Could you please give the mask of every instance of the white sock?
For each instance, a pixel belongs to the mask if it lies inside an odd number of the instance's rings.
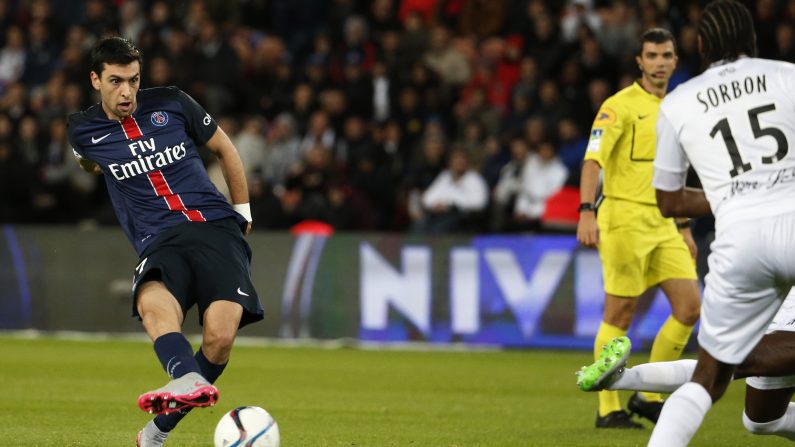
[[[671,393],[690,380],[695,369],[697,361],[692,359],[683,359],[674,361],[641,364],[625,370],[622,376],[606,389],[611,390],[623,390],[665,393]]]
[[[688,382],[675,391],[666,401],[664,405],[658,421],[653,430],[648,446],[653,447],[673,447],[686,446],[695,434],[712,404],[711,397],[703,386],[694,382]]]
[[[749,432],[759,435],[775,435],[783,437],[790,440],[795,440],[795,403],[790,403],[784,415],[778,419],[769,422],[761,423],[754,422],[749,419],[745,412],[743,412],[743,424]]]

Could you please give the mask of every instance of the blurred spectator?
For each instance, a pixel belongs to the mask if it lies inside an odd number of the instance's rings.
[[[544,142],[548,140],[548,123],[545,116],[541,115],[534,115],[526,120],[524,127],[523,137],[530,147],[531,150],[535,150]]]
[[[472,120],[465,123],[461,136],[454,142],[453,146],[466,152],[473,169],[480,171],[484,162],[485,154],[483,151],[483,142],[486,136],[482,125],[476,120]]]
[[[355,66],[361,71],[361,75],[370,73],[372,69],[375,59],[376,48],[369,40],[368,34],[369,32],[367,23],[361,16],[351,16],[344,21],[344,29],[343,40],[341,44],[334,52],[330,62],[332,79],[338,83],[349,81],[346,71],[346,67]]]
[[[482,88],[474,86],[467,96],[462,97],[461,101],[455,106],[455,112],[457,119],[457,127],[462,133],[467,122],[476,121],[482,125],[486,134],[497,134],[499,130],[500,120],[500,116],[499,111],[488,105],[486,101],[486,91]]]
[[[540,219],[546,207],[547,199],[559,191],[564,184],[568,176],[568,171],[556,156],[554,145],[549,142],[543,142],[535,152],[529,154],[522,177],[522,186],[515,204],[511,224],[511,228],[519,230],[537,230],[540,226]]]
[[[52,119],[49,128],[50,140],[46,145],[42,164],[40,170],[40,177],[44,188],[37,201],[40,208],[37,213],[45,213],[49,216],[48,220],[59,222],[76,222],[86,216],[93,205],[92,200],[97,189],[97,181],[98,177],[82,170],[74,160],[71,146],[67,140],[66,123],[65,118]]]
[[[595,32],[600,30],[602,23],[601,19],[594,9],[592,0],[569,0],[568,5],[561,19],[561,23],[562,37],[564,41],[570,43],[576,40],[580,27],[584,25]]]
[[[530,38],[525,40],[525,55],[534,57],[538,62],[542,77],[553,74],[554,70],[558,65],[564,54],[564,48],[560,44],[557,25],[552,16],[547,13],[541,13],[534,19],[533,34]]]
[[[777,43],[775,53],[773,56],[774,59],[795,63],[795,30],[792,23],[786,22],[779,24],[776,31],[776,41]]]
[[[301,141],[299,148],[300,153],[304,156],[314,149],[318,147],[330,152],[334,145],[336,138],[336,134],[334,130],[330,125],[328,114],[322,110],[318,110],[311,115],[307,130]]]
[[[236,133],[232,130],[228,131],[233,135],[232,140],[239,153],[246,175],[247,181],[252,182],[260,173],[254,171],[261,170],[266,158],[266,139],[263,134],[264,121],[260,117],[254,116],[246,119],[240,131]]]
[[[148,68],[148,75],[143,78],[148,85],[155,86],[167,86],[174,85],[171,68],[168,60],[162,56],[155,56],[149,60],[147,65],[143,68]]]
[[[405,87],[400,91],[396,110],[393,115],[400,126],[401,133],[407,145],[414,147],[424,129],[426,114],[421,105],[420,99],[416,90],[410,87]]]
[[[429,46],[429,36],[426,28],[419,14],[415,12],[410,12],[404,20],[404,31],[399,38],[400,43],[398,48],[400,61],[399,67],[411,67],[416,61],[420,60],[427,50]]]
[[[432,234],[478,230],[481,226],[482,214],[488,203],[488,191],[486,183],[482,176],[470,167],[468,155],[462,150],[453,150],[450,155],[448,169],[442,171],[422,195],[421,203],[425,211],[425,217],[419,221],[415,222],[415,230]]]
[[[31,115],[25,115],[19,122],[18,134],[14,144],[16,153],[22,158],[24,162],[38,169],[42,162],[43,155],[41,149],[43,147],[42,140],[37,119]]]
[[[421,201],[423,194],[445,167],[445,148],[443,139],[438,136],[429,136],[423,140],[420,151],[416,159],[411,162],[406,174],[405,199],[408,216],[413,224],[417,225],[425,219],[426,214]]]
[[[385,122],[390,116],[392,106],[393,84],[388,75],[386,67],[384,63],[380,61],[376,61],[374,65],[370,89],[372,93],[372,98],[373,116],[376,122]]]
[[[338,146],[345,146],[344,150],[347,154],[345,170],[350,184],[353,189],[351,200],[362,200],[360,207],[366,207],[369,217],[370,224],[382,228],[387,227],[392,219],[395,197],[394,179],[390,171],[389,154],[381,150],[369,137],[363,118],[356,116],[352,116],[346,121],[344,137]],[[373,229],[368,226],[361,229]]]
[[[113,11],[108,9],[105,0],[86,0],[85,19],[82,25],[91,34],[95,37],[101,37],[118,29],[118,15],[111,13]]]
[[[137,45],[140,43],[140,36],[146,25],[146,21],[140,5],[137,0],[125,0],[120,7],[120,19],[119,30],[121,36],[129,39]]]
[[[566,183],[574,186],[578,186],[581,166],[588,140],[581,130],[576,121],[570,118],[564,118],[558,124],[558,139],[559,143],[558,150],[558,157],[569,172],[569,177]]]
[[[509,162],[511,158],[508,151],[504,150],[499,139],[495,136],[488,136],[484,142],[483,147],[483,151],[485,158],[481,172],[488,185],[489,190],[493,190],[497,183],[501,172],[504,166]]]
[[[301,136],[307,131],[310,117],[315,107],[315,92],[311,85],[305,83],[301,83],[294,88],[293,93],[291,107],[289,112],[295,120],[295,132]]]
[[[533,115],[543,116],[545,121],[551,123],[555,123],[564,117],[569,115],[571,111],[569,104],[561,100],[557,82],[551,79],[547,79],[541,82],[538,94],[538,100],[532,111]]]
[[[201,26],[198,40],[195,45],[196,53],[192,92],[211,115],[220,115],[233,111],[240,79],[240,70],[239,59],[222,35],[217,23],[208,19]]]
[[[21,82],[17,82],[9,85],[4,93],[0,98],[0,112],[4,113],[14,121],[19,121],[28,110],[28,99],[26,86]]]
[[[445,88],[452,88],[460,86],[467,82],[471,76],[470,68],[465,58],[450,45],[449,30],[442,26],[436,26],[431,30],[429,51],[424,55],[424,60],[428,67],[435,71],[440,78]]]
[[[608,55],[619,60],[623,60],[636,54],[639,49],[637,38],[642,31],[636,16],[635,7],[625,0],[615,0],[611,5],[602,7],[597,10],[602,25],[593,29],[600,45]]]
[[[268,131],[264,149],[264,162],[261,168],[261,176],[268,184],[284,186],[289,170],[301,160],[301,153],[299,147],[299,140],[296,134],[296,124],[292,116],[286,113],[282,113],[275,118]]]
[[[390,31],[399,31],[401,27],[400,21],[397,18],[395,5],[393,0],[373,0],[370,4],[368,19],[371,26],[371,31],[374,41],[380,41],[382,32]]]
[[[21,29],[16,26],[10,26],[6,32],[5,44],[0,51],[0,92],[4,91],[8,84],[18,81],[21,77],[25,67],[26,51],[24,35]]]
[[[511,140],[510,147],[510,160],[501,170],[493,192],[493,202],[490,226],[491,231],[504,231],[510,229],[511,222],[516,209],[517,200],[522,191],[526,167],[530,151],[527,141],[519,137]]]
[[[53,72],[57,64],[58,60],[59,49],[55,41],[52,40],[51,36],[46,24],[42,21],[35,21],[30,24],[28,49],[25,58],[25,64],[23,78],[24,82],[32,88],[45,84]]]

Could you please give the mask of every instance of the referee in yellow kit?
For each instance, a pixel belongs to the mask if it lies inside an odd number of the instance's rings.
[[[652,180],[656,141],[656,123],[660,104],[677,61],[674,38],[668,30],[657,28],[646,31],[641,38],[641,50],[636,59],[641,72],[640,79],[609,98],[602,104],[593,124],[582,170],[580,215],[576,237],[585,246],[598,248],[602,265],[606,298],[602,321],[594,343],[594,352],[597,357],[602,346],[615,337],[625,335],[634,315],[638,298],[648,287],[660,285],[671,305],[672,314],[659,330],[652,347],[650,362],[678,359],[699,316],[700,300],[694,261],[696,249],[687,221],[679,222],[663,217],[658,210]],[[655,422],[662,408],[662,396],[654,393],[634,393],[628,403],[629,412],[623,410],[616,391],[600,391],[596,428],[638,428],[643,427],[631,419],[631,412]],[[603,185],[604,198],[597,212],[595,206],[600,170],[604,170]]]

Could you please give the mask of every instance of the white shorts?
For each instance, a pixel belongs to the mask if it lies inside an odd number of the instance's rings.
[[[795,332],[795,288],[786,298],[768,329],[766,333],[781,331]],[[762,390],[778,389],[795,387],[795,375],[790,376],[774,377],[750,377],[746,378],[746,383],[754,388]]]
[[[711,247],[709,259],[709,272],[705,279],[705,286],[701,314],[701,324],[698,337],[699,344],[717,360],[730,364],[740,364],[766,333],[784,298],[788,293],[795,279],[795,213],[731,223],[723,225]]]

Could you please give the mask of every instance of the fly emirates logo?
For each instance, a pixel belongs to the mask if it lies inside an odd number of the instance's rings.
[[[110,171],[117,180],[124,180],[142,174],[159,169],[183,159],[186,155],[185,142],[172,146],[167,146],[163,150],[157,151],[154,138],[146,140],[142,140],[130,143],[128,146],[132,154],[136,159],[129,162],[120,164],[116,163],[107,166]]]

